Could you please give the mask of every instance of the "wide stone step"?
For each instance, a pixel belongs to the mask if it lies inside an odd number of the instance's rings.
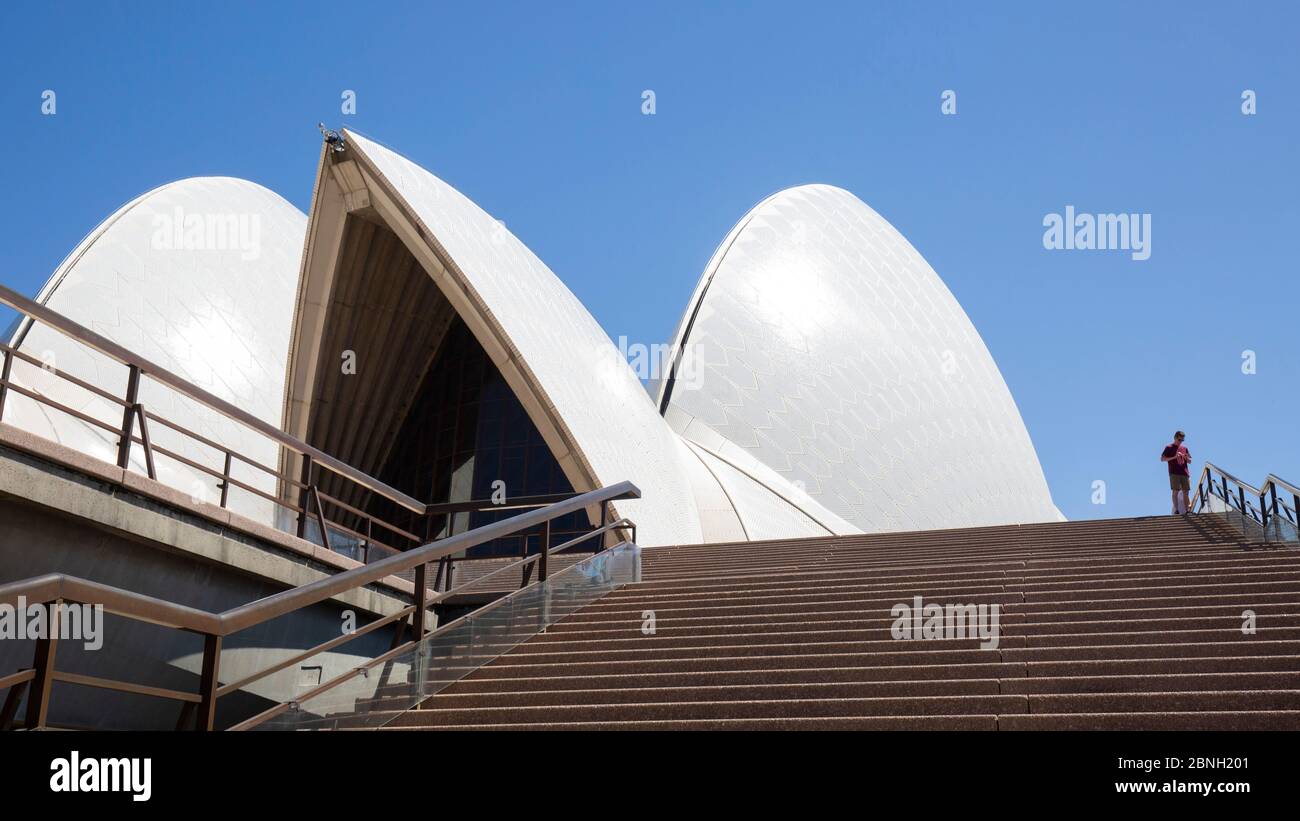
[[[603,722],[525,723],[389,727],[393,730],[437,731],[495,730],[500,731],[629,731],[652,732],[675,731],[772,731],[777,730],[800,731],[889,731],[1018,730],[1022,731],[1079,730],[1144,730],[1227,731],[1300,730],[1300,712],[1202,712],[1198,713],[1143,713],[1072,715],[902,716],[845,718],[795,718]]]
[[[391,729],[608,730],[871,729],[1300,729],[1300,549],[1249,544],[1217,516],[1165,517],[645,549],[642,582],[607,595],[516,647],[489,632],[475,635],[476,648],[502,654],[411,709],[404,709],[403,686],[377,692],[364,717],[322,719],[322,725],[344,727],[383,722]],[[934,605],[999,605],[999,635],[995,650],[981,638],[893,639],[894,605],[912,605],[915,595]],[[652,614],[654,633],[642,632]],[[1252,632],[1241,632],[1253,613]]]
[[[602,705],[599,710],[601,720],[661,720],[801,717],[807,718],[838,717],[999,714],[1027,712],[1029,696],[970,695],[956,696],[819,699],[798,701],[772,700],[729,702],[702,701],[698,702],[639,703]],[[559,705],[539,707],[514,705],[507,707],[462,708],[456,707],[408,711],[392,719],[393,726],[434,726],[446,724],[541,723],[588,720],[593,709],[586,705]]]
[[[1131,659],[1116,661],[1016,662],[977,663],[958,665],[924,665],[737,670],[627,674],[563,675],[524,678],[484,677],[477,673],[455,684],[451,690],[463,693],[507,692],[573,689],[603,689],[684,686],[741,686],[749,684],[778,684],[948,680],[967,678],[1001,679],[1005,685],[1027,677],[1065,679],[1088,679],[1134,676],[1165,676],[1207,674],[1248,675],[1252,673],[1300,673],[1300,656]]]
[[[761,683],[619,688],[514,690],[491,693],[466,692],[457,686],[436,696],[423,706],[427,709],[486,707],[624,704],[646,702],[751,701],[779,699],[793,701],[826,699],[960,695],[1020,695],[1125,694],[1224,691],[1300,690],[1300,671],[1283,673],[1238,673],[1014,679],[1002,681],[988,678],[816,683]]]

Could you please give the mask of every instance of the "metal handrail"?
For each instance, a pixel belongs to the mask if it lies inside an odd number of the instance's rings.
[[[236,488],[299,514],[297,536],[304,538],[306,518],[319,518],[322,544],[330,549],[329,534],[336,531],[357,537],[365,547],[367,560],[371,548],[377,546],[391,553],[398,550],[370,535],[363,535],[325,517],[323,509],[312,510],[305,504],[295,503],[235,478],[232,474],[233,462],[237,460],[277,479],[287,488],[299,488],[307,503],[320,498],[315,485],[305,484],[228,447],[146,410],[143,404],[117,397],[66,372],[44,364],[14,347],[0,343],[0,415],[4,410],[8,394],[13,393],[72,417],[93,428],[118,437],[117,466],[124,469],[129,468],[131,448],[137,444],[142,445],[146,472],[150,479],[157,480],[155,456],[161,455],[217,481],[220,496],[219,507],[227,510],[230,488]],[[12,379],[11,367],[14,360],[28,362],[63,380],[124,409],[121,423],[110,423],[62,403],[18,383]],[[161,425],[220,454],[224,459],[224,468],[218,469],[201,463],[151,441],[148,433],[151,423]],[[374,516],[323,497],[328,503],[361,517],[370,525],[376,525],[418,544],[424,540]],[[141,372],[136,366],[129,366],[128,399],[137,394]],[[308,466],[312,461],[309,455],[302,459]]]
[[[217,678],[222,640],[229,635],[319,603],[337,595],[366,586],[392,574],[416,570],[415,605],[381,621],[396,621],[409,613],[415,642],[425,636],[425,613],[431,605],[450,596],[455,588],[430,597],[426,582],[429,563],[510,534],[543,526],[545,548],[540,554],[523,557],[508,568],[539,562],[538,584],[546,579],[546,556],[595,537],[616,529],[635,529],[635,524],[623,518],[561,545],[549,547],[549,523],[554,519],[595,505],[604,510],[613,500],[641,498],[637,486],[625,481],[537,509],[285,591],[217,614],[64,574],[48,574],[0,586],[0,604],[17,604],[20,597],[30,604],[58,602],[101,604],[106,612],[149,623],[200,634],[205,637],[197,720],[199,729],[212,729],[217,699],[233,689],[221,686]],[[55,638],[38,639],[32,669],[34,675],[12,683],[30,687],[27,727],[44,727],[53,681],[68,679],[54,669]],[[86,678],[73,682],[89,686],[103,686],[146,695],[169,697],[157,689],[121,682]],[[345,643],[336,637],[293,658],[299,660]],[[289,666],[283,662],[237,682],[244,686]],[[376,625],[368,625],[345,640],[369,633]]]
[[[636,526],[631,520],[621,519],[614,522],[553,547],[541,553],[529,555],[474,579],[426,598],[423,605],[425,610],[468,588],[481,584],[484,579],[506,571],[522,568],[531,576],[531,565],[535,563],[544,564],[547,557],[612,530],[625,529],[631,530],[633,543],[636,538]],[[219,687],[217,691],[218,696],[240,689],[301,661],[316,655],[414,613],[417,606],[413,605],[389,616],[369,623],[351,634],[333,639],[240,680]],[[538,582],[546,580],[547,575],[542,569],[538,575]],[[410,641],[405,647],[415,643]]]
[[[624,481],[611,486],[575,496],[547,507],[533,510],[411,550],[227,611],[219,617],[231,633],[331,597],[347,590],[377,581],[388,576],[412,570],[444,557],[519,531],[529,529],[565,514],[615,500],[640,498],[640,491],[632,482]]]
[[[1227,479],[1234,484],[1257,496],[1262,491],[1226,470],[1212,463],[1207,462],[1202,471],[1203,476],[1210,472],[1214,472]]]
[[[0,303],[8,306],[31,319],[38,321],[122,364],[129,367],[215,411],[255,430],[281,445],[310,458],[314,462],[414,512],[423,514],[426,507],[424,503],[364,473],[224,400],[190,383],[181,377],[99,334],[46,307],[0,284]]]
[[[168,627],[224,637],[296,610],[316,604],[344,592],[370,584],[388,576],[407,571],[454,553],[537,525],[579,509],[621,499],[638,499],[641,493],[633,483],[627,481],[576,496],[547,508],[534,510],[331,576],[230,609],[217,614],[64,574],[49,574],[0,585],[0,604],[15,604],[21,595],[29,603],[61,600],[103,604],[107,612]],[[593,538],[594,531],[575,541]],[[621,519],[616,525],[629,526],[630,522]],[[520,561],[536,560],[535,554]]]
[[[1261,487],[1256,487],[1214,464],[1206,462],[1197,480],[1196,492],[1191,501],[1190,510],[1202,511],[1209,505],[1211,497],[1220,499],[1230,511],[1234,509],[1242,516],[1243,531],[1248,519],[1260,528],[1265,542],[1269,542],[1269,524],[1280,521],[1289,522],[1293,527],[1300,526],[1300,488],[1270,472]],[[1287,493],[1291,495],[1291,505],[1284,500]],[[1235,489],[1235,494],[1229,487],[1230,483]]]
[[[437,515],[467,512],[488,512],[520,508],[545,506],[567,498],[568,494],[558,493],[507,499],[499,503],[489,499],[473,499],[464,501],[440,503],[430,503],[426,508],[426,513]]]
[[[416,639],[394,648],[383,654],[328,681],[320,684],[299,696],[291,702],[284,702],[231,727],[232,732],[251,729],[289,710],[296,704],[300,704],[336,688],[357,677],[367,675],[370,670],[410,651],[424,639]],[[475,618],[492,609],[500,606],[514,596],[522,592],[522,588],[448,623],[441,625],[426,638],[445,632],[471,618]],[[547,555],[557,553],[584,539],[579,538],[518,561],[503,570],[542,559]],[[635,532],[635,527],[629,520],[623,519],[603,527],[600,532],[629,527]],[[539,577],[537,584],[545,581],[545,577]],[[469,584],[477,584],[480,578]],[[631,541],[635,544],[635,534]]]
[[[157,479],[154,455],[160,455],[216,481],[220,494],[219,508],[227,509],[231,488],[282,507],[297,514],[296,536],[307,539],[307,521],[317,519],[320,544],[333,551],[331,535],[355,539],[361,547],[363,563],[370,563],[375,547],[388,556],[408,546],[417,546],[432,535],[432,528],[415,525],[408,530],[323,492],[311,475],[316,464],[392,501],[428,524],[437,516],[463,512],[539,508],[567,498],[573,493],[522,497],[499,503],[491,499],[425,504],[254,417],[235,406],[187,382],[176,375],[41,304],[0,285],[0,302],[72,339],[115,360],[129,369],[127,395],[122,398],[0,341],[0,415],[8,391],[52,408],[118,438],[117,466],[129,469],[132,446],[142,445],[148,478]],[[148,377],[302,455],[302,478],[290,475],[147,410],[137,399],[142,378]],[[122,409],[121,423],[110,423],[59,402],[12,380],[13,361],[28,362]],[[213,451],[225,465],[218,469],[151,441],[148,429],[158,424]],[[235,460],[279,481],[284,495],[275,495],[231,475]],[[448,586],[455,561],[476,557],[447,560]],[[388,543],[389,535],[406,542]],[[377,539],[376,527],[385,535]]]
[[[1300,496],[1300,487],[1281,478],[1274,474],[1270,473],[1266,478],[1265,483],[1265,488],[1271,486],[1283,489],[1288,491],[1295,495]]]
[[[508,564],[503,565],[458,586],[439,593],[431,599],[431,604],[444,600],[452,595],[468,588],[480,585],[484,580],[517,568],[525,568],[535,563],[540,563],[544,556],[543,552],[523,556]],[[553,555],[590,539],[597,534],[619,529],[630,529],[633,534],[632,539],[635,543],[635,525],[631,520],[625,518],[603,526],[597,530],[584,534],[543,551],[546,556]]]

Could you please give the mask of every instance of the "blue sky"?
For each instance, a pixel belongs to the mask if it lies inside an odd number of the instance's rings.
[[[668,339],[707,259],[731,225],[766,194],[799,183],[826,182],[850,189],[894,224],[937,270],[979,329],[1017,400],[1059,508],[1072,519],[1166,512],[1169,492],[1156,456],[1175,426],[1187,430],[1192,453],[1255,481],[1272,471],[1296,481],[1300,464],[1293,423],[1300,400],[1300,265],[1296,258],[1300,66],[1294,51],[1300,13],[1293,3],[1086,3],[787,3],[575,4],[85,3],[5,5],[0,12],[0,111],[6,142],[8,196],[0,204],[4,283],[31,294],[82,236],[121,204],[158,184],[187,176],[222,174],[254,179],[307,211],[319,144],[316,122],[353,127],[402,151],[502,218],[575,292],[612,336],[648,343]],[[1123,252],[1044,250],[1042,219],[1069,206],[1082,211],[1151,213],[1152,258],[1136,262]],[[340,114],[342,90],[356,90],[357,114]],[[957,115],[939,112],[944,89],[957,91]],[[57,115],[40,114],[44,89],[57,92]],[[1241,114],[1242,90],[1256,91],[1258,114]],[[645,88],[657,94],[656,115],[640,113]],[[1092,482],[1107,482],[1107,504],[1092,504]],[[1242,351],[1256,351],[1257,373],[1242,374]]]

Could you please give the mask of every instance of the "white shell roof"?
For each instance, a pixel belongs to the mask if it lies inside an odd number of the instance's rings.
[[[348,143],[444,258],[480,320],[499,336],[533,396],[560,427],[567,451],[556,453],[602,486],[628,479],[641,486],[643,499],[618,503],[619,512],[636,520],[642,545],[921,529],[1057,519],[1036,455],[1008,389],[974,327],[934,271],[892,226],[849,192],[821,184],[790,189],[761,202],[730,232],[706,268],[674,340],[686,356],[652,400],[604,331],[562,282],[502,224],[436,176],[383,146],[349,131]],[[229,178],[195,178],[165,185],[126,204],[81,242],[43,287],[37,300],[278,427],[283,423],[286,366],[308,219],[287,201],[255,183]],[[280,452],[272,441],[145,379],[140,398],[147,409],[275,469]],[[126,369],[44,327],[20,325],[14,337],[24,351],[118,395],[125,391]],[[12,393],[3,420],[109,462],[115,461],[116,435]],[[15,381],[117,428],[122,410],[29,364],[15,362]],[[202,500],[216,501],[216,480],[170,459],[158,458],[159,479]],[[159,426],[151,427],[153,442],[220,470],[221,454]],[[230,509],[268,523],[275,518],[272,504],[235,488]],[[274,495],[272,477],[237,465],[235,477]],[[132,468],[144,473],[140,448],[133,449]]]
[[[287,353],[307,217],[280,196],[255,183],[233,178],[192,178],[164,185],[123,206],[87,236],[57,269],[36,298],[41,303],[275,426],[281,425]],[[272,441],[146,378],[141,383],[140,400],[148,411],[237,451],[275,470],[279,447]],[[21,350],[116,395],[125,396],[127,368],[42,325],[21,325],[15,335]],[[13,393],[4,411],[4,421],[108,462],[116,461],[117,435]],[[122,409],[31,364],[15,361],[14,376],[17,382],[117,428],[122,423]],[[217,480],[160,454],[156,460],[159,480],[202,501],[218,501]],[[160,425],[150,425],[151,441],[220,471],[223,456]],[[273,522],[273,504],[234,487],[229,498],[231,510],[267,523]],[[271,476],[236,463],[234,476],[273,495],[277,488]],[[133,447],[132,470],[145,473],[142,448]]]
[[[731,502],[747,540],[758,540],[856,534],[862,532],[858,527],[838,516],[807,494],[798,483],[780,475],[747,452],[708,429],[697,419],[686,426],[681,435],[684,443],[715,478]],[[706,533],[706,540],[716,541],[714,534]]]
[[[785,190],[760,203],[734,228],[710,261],[676,335],[684,363],[659,388],[659,402],[671,426],[690,442],[704,445],[715,459],[739,466],[744,454],[766,466],[851,525],[866,532],[954,527],[1057,519],[1038,460],[1013,399],[978,333],[936,273],[895,228],[849,192],[823,184]],[[816,535],[786,512],[783,521],[764,520],[785,535]],[[756,516],[761,506],[752,491],[733,501],[743,520]],[[726,487],[736,478],[725,473],[720,479]]]
[[[699,542],[702,538],[695,499],[688,480],[679,443],[637,378],[603,329],[554,273],[500,222],[432,173],[382,145],[349,131],[346,135],[350,150],[359,152],[436,241],[462,276],[465,286],[517,352],[516,361],[568,430],[577,458],[583,459],[602,486],[629,479],[641,488],[643,499],[616,503],[620,513],[636,521],[641,545]]]

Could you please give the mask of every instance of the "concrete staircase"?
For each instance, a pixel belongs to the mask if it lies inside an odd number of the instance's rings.
[[[644,580],[605,597],[424,702],[421,708],[392,714],[390,729],[1300,729],[1300,548],[1250,545],[1218,516],[1207,514],[754,543],[645,549]],[[1000,639],[996,649],[981,649],[981,639],[894,639],[891,608],[918,595],[935,604],[1000,604]],[[1255,613],[1256,631],[1243,634],[1245,610]],[[654,634],[643,633],[649,610],[654,612]]]

